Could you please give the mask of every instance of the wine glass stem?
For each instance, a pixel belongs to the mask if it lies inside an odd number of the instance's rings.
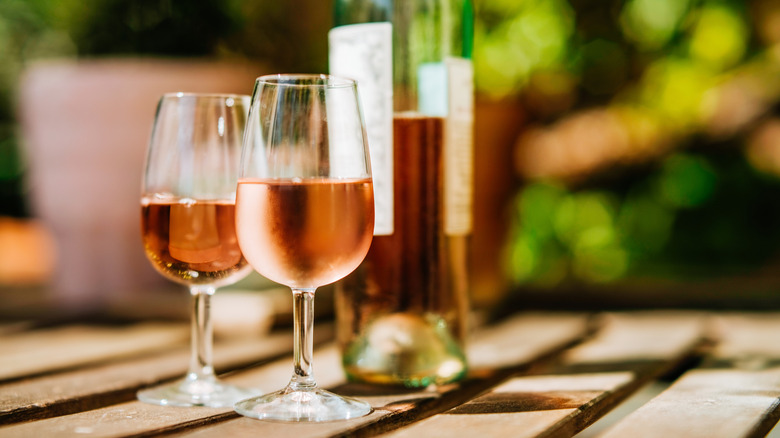
[[[294,390],[312,388],[316,387],[316,383],[313,376],[313,367],[312,363],[313,349],[314,298],[315,289],[293,289],[294,343],[294,374],[289,385],[290,388]]]
[[[210,303],[211,295],[215,292],[215,288],[208,286],[192,286],[190,289],[192,299],[191,330],[191,359],[188,374],[188,378],[192,380],[214,380],[216,379],[213,367],[213,356],[212,352],[213,338],[213,324],[210,313]]]

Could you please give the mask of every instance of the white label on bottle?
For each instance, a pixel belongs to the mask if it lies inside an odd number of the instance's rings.
[[[473,67],[470,59],[450,57],[445,60],[448,79],[447,83],[449,99],[448,106],[448,116],[445,121],[444,138],[445,142],[444,161],[445,218],[444,223],[445,233],[449,235],[464,235],[470,233],[472,229],[473,169],[473,142],[474,108]]]
[[[354,178],[365,175],[366,169],[366,157],[356,154],[353,146],[367,144],[365,128],[358,122],[359,114],[358,104],[351,93],[332,92],[326,95],[326,114],[328,134],[329,170],[330,176],[334,178]],[[318,157],[310,157],[316,161]]]
[[[393,121],[392,34],[392,25],[388,22],[349,25],[332,28],[329,33],[329,68],[331,74],[351,78],[358,82],[358,90],[366,125],[374,188],[375,210],[375,220],[374,235],[393,235],[393,136],[392,125]]]

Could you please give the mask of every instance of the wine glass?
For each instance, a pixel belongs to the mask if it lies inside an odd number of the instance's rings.
[[[210,297],[218,287],[234,283],[252,271],[239,248],[235,230],[235,192],[238,174],[242,139],[250,102],[250,96],[207,94],[172,93],[163,95],[158,104],[146,160],[141,200],[143,241],[146,254],[153,266],[167,278],[189,287],[192,299],[191,314],[191,359],[187,375],[176,383],[138,391],[137,396],[140,401],[161,405],[225,407],[233,405],[236,401],[257,393],[222,383],[216,377],[212,364],[212,340],[213,326],[210,317]]]
[[[294,372],[288,385],[280,391],[238,402],[234,407],[237,412],[248,417],[284,421],[326,421],[359,417],[372,411],[370,405],[363,401],[334,394],[318,387],[313,376],[312,358],[313,302],[316,288],[339,280],[355,269],[366,255],[372,239],[374,220],[373,189],[364,124],[358,102],[356,83],[352,80],[323,75],[273,75],[258,78],[255,85],[244,142],[236,201],[236,218],[239,243],[248,261],[260,274],[292,289],[294,324]]]

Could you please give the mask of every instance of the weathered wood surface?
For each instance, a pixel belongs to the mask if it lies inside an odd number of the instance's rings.
[[[592,339],[566,352],[552,374],[516,377],[486,394],[444,413],[420,422],[391,435],[395,437],[468,437],[480,434],[493,437],[571,436],[593,422],[651,379],[676,366],[693,354],[704,338],[704,319],[701,315],[684,313],[647,313],[628,316],[608,315],[603,318],[601,329]]]
[[[162,407],[140,403],[133,396],[136,389],[182,375],[188,360],[186,338],[150,344],[147,330],[105,328],[110,336],[68,327],[46,329],[51,335],[91,351],[110,338],[143,340],[144,348],[133,342],[108,342],[115,349],[102,355],[90,354],[88,362],[63,356],[51,366],[0,382],[0,437],[116,437],[164,435],[190,437],[340,437],[344,436],[431,437],[569,437],[588,427],[648,383],[670,376],[675,380],[666,390],[605,431],[605,437],[764,437],[780,418],[780,315],[717,314],[697,312],[634,312],[598,315],[576,314],[522,314],[476,331],[469,346],[471,373],[464,382],[416,392],[351,384],[344,382],[337,348],[332,343],[315,351],[315,373],[321,386],[368,400],[375,409],[369,416],[352,420],[312,424],[289,424],[241,418],[230,409]],[[215,352],[216,365],[226,381],[265,392],[282,388],[291,374],[291,333],[284,333],[219,345]],[[39,331],[21,328],[0,333],[0,343]],[[321,323],[315,331],[320,339],[331,338],[333,328]],[[16,349],[16,357],[37,357]],[[36,343],[36,348],[49,348],[43,343]]]
[[[187,339],[188,333],[187,326],[180,324],[146,323],[125,327],[72,326],[37,330],[3,336],[2,343],[3,356],[0,365],[0,381],[71,368],[88,364],[162,350],[176,345]]]
[[[717,347],[701,366],[685,373],[667,389],[602,435],[609,438],[624,437],[672,437],[681,436],[693,438],[763,437],[772,429],[780,417],[780,314],[722,315],[713,318],[714,332],[719,340]]]
[[[31,328],[35,325],[33,321],[16,321],[18,322],[6,323],[0,323],[0,336],[2,336],[18,332],[21,332]]]
[[[42,376],[32,380],[15,381],[0,385],[0,424],[38,419],[68,414],[135,399],[135,393],[138,389],[184,376],[189,362],[189,342],[179,342],[172,350],[111,363],[85,367],[60,373]],[[256,338],[242,338],[227,342],[216,342],[214,352],[214,364],[216,372],[225,372],[292,353],[292,333],[285,331]],[[333,325],[323,324],[315,333],[315,342],[319,343],[332,337]]]
[[[588,331],[588,319],[580,315],[543,315],[531,314],[512,318],[475,336],[469,356],[481,358],[476,363],[478,377],[456,384],[425,391],[402,391],[344,384],[339,372],[338,381],[323,381],[318,372],[317,380],[323,386],[332,387],[336,384],[342,384],[334,391],[358,397],[370,403],[375,411],[365,417],[342,422],[334,422],[315,425],[295,425],[297,431],[308,437],[326,437],[343,435],[368,436],[386,432],[465,402],[492,386],[505,376],[504,372],[513,372],[533,366],[537,360],[543,359],[582,338]],[[271,436],[285,436],[291,433],[290,425],[258,421],[242,417],[210,427],[184,434],[184,436],[216,436],[249,437],[260,435]],[[334,351],[331,356],[315,361],[315,366],[331,370],[339,370],[338,356]],[[500,365],[488,372],[483,366],[490,361]],[[488,344],[496,348],[484,349]]]
[[[35,436],[41,434],[53,434],[59,436],[123,436],[190,428],[195,424],[216,421],[225,417],[236,416],[233,411],[171,408],[161,411],[160,407],[147,405],[135,401],[114,406],[12,426],[0,429],[0,436]],[[587,318],[579,315],[553,316],[546,318],[534,315],[513,319],[496,328],[497,332],[487,329],[484,334],[508,347],[492,353],[498,360],[502,354],[525,358],[527,366],[536,358],[545,356],[568,345],[584,335],[587,327]],[[429,410],[444,403],[456,404],[458,397],[443,397],[457,391],[463,392],[463,402],[468,395],[473,396],[482,388],[472,388],[468,385],[451,385],[433,392],[390,394],[369,397],[364,394],[359,395],[377,407],[376,412],[366,417],[349,422],[328,423],[317,427],[318,433],[337,433],[355,427],[375,423],[380,420],[410,421],[402,413],[412,410]],[[281,388],[289,379],[291,372],[291,358],[285,358],[267,365],[234,374],[225,380],[244,386],[259,388],[265,392]],[[335,387],[342,384],[337,390],[343,393],[359,391],[358,387],[344,386],[337,351],[332,347],[316,352],[315,357],[315,368],[318,381],[322,387]],[[224,436],[240,436],[244,425],[248,425],[248,433],[255,434],[269,427],[276,428],[279,424],[245,419],[243,417],[216,426],[222,428],[215,432]],[[115,415],[117,409],[121,410],[126,415]],[[155,412],[159,413],[166,412],[171,414],[154,416]],[[182,412],[180,420],[174,415]],[[503,339],[494,333],[503,333]]]

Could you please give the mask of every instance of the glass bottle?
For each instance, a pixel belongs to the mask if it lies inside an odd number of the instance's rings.
[[[473,10],[470,0],[335,0],[335,26],[329,33],[330,73],[357,79],[366,121],[374,180],[376,218],[373,243],[362,267],[336,285],[337,330],[345,372],[350,381],[419,387],[456,381],[466,375],[467,367],[464,348],[467,327],[469,284],[467,258],[469,237],[472,225],[473,163],[473,71],[471,61]]]

